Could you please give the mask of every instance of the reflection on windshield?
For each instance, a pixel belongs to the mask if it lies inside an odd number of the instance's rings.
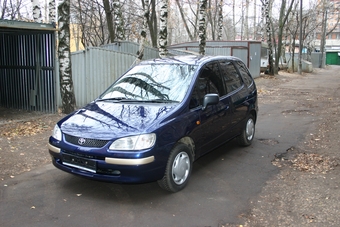
[[[152,101],[158,101],[162,100],[167,101],[181,102],[186,94],[193,77],[193,75],[197,67],[183,64],[161,64],[155,65],[139,65],[134,67],[126,74],[112,85],[99,99],[114,99],[118,98],[120,99],[124,98],[129,100]]]

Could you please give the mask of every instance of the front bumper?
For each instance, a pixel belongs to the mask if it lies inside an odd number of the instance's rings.
[[[106,157],[86,156],[74,152],[70,153],[49,143],[48,146],[49,152],[52,158],[52,162],[55,167],[69,173],[88,178],[103,181],[118,183],[141,183],[155,181],[161,179],[164,174],[166,162],[160,158],[156,161],[156,157],[152,155],[147,157],[137,158],[120,158]]]

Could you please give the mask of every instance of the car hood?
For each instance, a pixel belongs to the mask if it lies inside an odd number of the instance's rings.
[[[91,138],[104,140],[108,140],[129,135],[143,133],[153,125],[159,123],[168,114],[173,110],[176,105],[172,104],[146,104],[140,105],[136,104],[116,103],[99,101],[91,103],[68,117],[61,125],[61,129],[63,133],[78,137]]]

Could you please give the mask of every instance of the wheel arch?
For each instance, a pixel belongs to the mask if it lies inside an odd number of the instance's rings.
[[[190,149],[192,156],[194,162],[195,159],[195,144],[192,138],[187,136],[182,138],[177,142],[179,142],[185,144]]]
[[[255,109],[253,109],[249,111],[251,112],[249,114],[253,116],[254,118],[255,124],[257,120],[257,113]]]

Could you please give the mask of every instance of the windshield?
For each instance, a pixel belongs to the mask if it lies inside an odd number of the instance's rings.
[[[178,64],[152,64],[150,65],[138,65],[134,67],[122,77],[109,87],[109,89],[99,97],[103,100],[108,99],[122,99],[146,101],[166,101],[181,102],[187,92],[197,66]]]

